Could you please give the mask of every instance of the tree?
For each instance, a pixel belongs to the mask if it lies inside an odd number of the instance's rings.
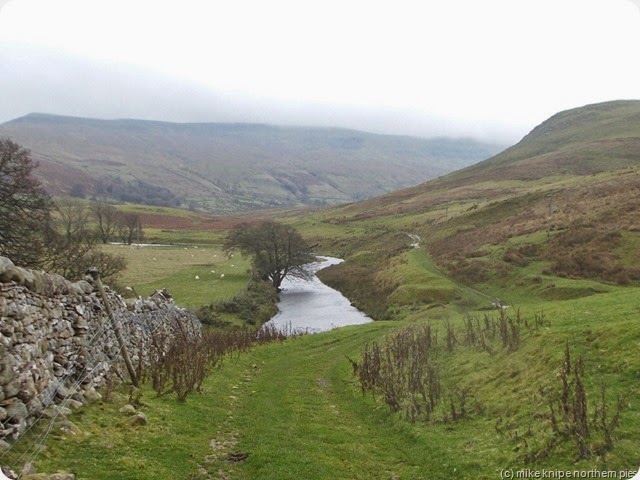
[[[89,218],[90,212],[82,201],[70,199],[62,199],[56,202],[55,210],[57,214],[57,219],[56,223],[60,224],[60,229],[68,241],[75,237],[80,237],[84,238],[92,236],[88,230]]]
[[[104,201],[97,201],[91,206],[97,223],[97,233],[101,241],[102,241],[105,245],[116,232],[117,228],[117,221],[118,211],[114,206]]]
[[[32,175],[32,171],[38,165],[31,159],[29,151],[7,138],[0,138],[0,255],[9,257],[17,264],[34,267],[40,266],[45,243],[43,234],[49,220],[51,208],[51,199],[44,191],[40,184]]]
[[[92,265],[87,265],[88,260],[95,250],[96,246],[95,237],[88,227],[89,217],[89,210],[81,201],[70,199],[61,199],[54,207],[44,232],[46,247],[42,254],[42,267],[48,271],[58,273],[69,279],[82,278],[86,269]]]
[[[58,273],[69,278],[82,278],[87,267],[98,264],[109,274],[114,275],[125,267],[123,258],[96,251],[94,238],[87,229],[87,209],[78,201],[61,201],[57,207],[32,174],[37,165],[31,158],[28,151],[10,140],[0,138],[0,255],[8,257],[18,265],[35,268],[42,268],[48,271]]]
[[[144,233],[141,225],[140,216],[133,213],[120,213],[116,219],[117,228],[119,236],[123,243],[126,244],[131,245],[134,241],[139,242],[143,239]]]
[[[308,279],[311,274],[303,267],[315,259],[310,247],[298,232],[292,226],[280,224],[272,221],[266,221],[258,224],[251,224],[245,223],[237,225],[226,238],[224,247],[227,252],[238,250],[245,255],[252,256],[253,275],[263,280],[270,281],[279,291],[282,281],[288,276]]]

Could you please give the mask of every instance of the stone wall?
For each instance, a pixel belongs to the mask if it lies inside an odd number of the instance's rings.
[[[41,416],[54,416],[58,410],[70,404],[75,405],[100,398],[97,389],[109,381],[128,380],[117,341],[101,297],[90,278],[75,283],[68,281],[61,276],[17,267],[8,258],[0,257],[0,442],[15,439],[23,433]],[[133,363],[136,367],[148,361],[154,337],[179,334],[200,335],[201,326],[197,319],[175,305],[169,294],[158,291],[147,299],[125,300],[105,286],[110,306],[119,325]]]

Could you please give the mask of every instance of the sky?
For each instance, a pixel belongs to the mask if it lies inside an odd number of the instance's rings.
[[[620,99],[640,99],[640,0],[225,0],[0,0],[0,123],[33,112],[104,118],[137,118],[184,122],[218,121],[349,127],[376,132],[424,136],[461,135],[514,143],[541,122],[560,111],[597,102]]]

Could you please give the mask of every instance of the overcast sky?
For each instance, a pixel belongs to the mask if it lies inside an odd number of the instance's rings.
[[[174,0],[0,0],[0,123],[34,111],[105,118],[141,118],[174,121],[242,121],[351,127],[372,131],[418,135],[471,135],[514,142],[557,111],[597,102],[618,99],[640,99],[640,0],[318,0]]]

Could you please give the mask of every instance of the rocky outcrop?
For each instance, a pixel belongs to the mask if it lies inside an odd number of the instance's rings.
[[[118,344],[101,297],[90,280],[71,282],[58,275],[17,267],[8,258],[0,257],[0,441],[12,441],[22,434],[41,416],[55,417],[64,408],[100,398],[98,390],[109,378],[115,381],[127,379]],[[154,337],[179,334],[199,335],[202,327],[196,318],[176,306],[167,292],[157,292],[145,300],[141,298],[127,302],[105,286],[109,303],[122,332],[133,365],[140,366],[146,363],[151,350]]]

